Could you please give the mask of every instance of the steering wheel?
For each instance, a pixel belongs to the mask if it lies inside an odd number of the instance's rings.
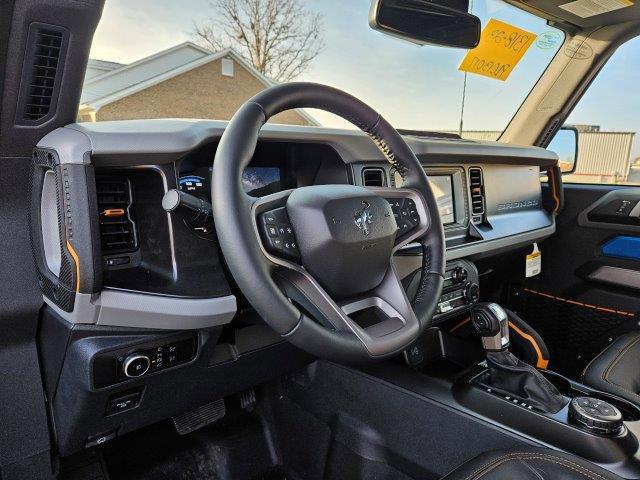
[[[424,170],[413,152],[396,130],[377,112],[351,95],[327,86],[311,83],[290,83],[272,87],[261,92],[243,104],[230,121],[220,140],[212,170],[212,202],[218,239],[229,270],[243,293],[263,319],[279,334],[298,347],[318,357],[342,363],[359,363],[386,358],[400,352],[418,338],[433,316],[443,287],[445,242],[437,204]],[[243,189],[242,175],[254,155],[260,129],[267,120],[278,113],[295,108],[318,108],[338,115],[365,131],[404,180],[402,188],[367,188],[350,185],[319,185],[302,187],[259,198],[250,197]],[[409,300],[393,265],[393,253],[408,242],[419,242],[424,250],[419,287],[413,301]]]

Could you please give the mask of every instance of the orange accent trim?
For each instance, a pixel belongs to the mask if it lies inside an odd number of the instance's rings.
[[[76,272],[76,291],[79,292],[80,284],[80,263],[79,258],[77,254],[67,239],[66,245],[69,252],[73,259],[74,259]]]
[[[540,347],[536,341],[534,337],[517,327],[513,322],[509,321],[509,327],[513,329],[516,333],[531,343],[535,351],[538,358],[536,363],[536,367],[542,369],[548,369],[549,360],[544,358],[541,351]]]
[[[551,178],[549,184],[551,188],[551,193],[555,203],[554,209],[552,213],[558,213],[560,206],[560,199],[557,193],[556,173],[555,169],[552,167],[547,170],[547,175]]]
[[[460,328],[470,322],[471,318],[470,317],[463,320],[463,321],[459,323],[449,330],[450,333]]]
[[[588,304],[574,300],[567,299],[549,294],[526,288],[523,288],[523,290],[529,293],[537,295],[548,298],[554,300],[563,302],[574,305],[592,309],[608,313],[611,313],[623,316],[634,317],[635,315],[634,313],[623,311],[605,307]]]
[[[103,213],[104,216],[109,217],[117,217],[124,216],[126,212],[125,211],[124,209],[106,209]]]

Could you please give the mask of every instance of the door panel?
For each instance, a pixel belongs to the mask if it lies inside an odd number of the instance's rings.
[[[637,215],[640,207],[640,188],[612,186],[567,184],[564,188],[565,208],[556,218],[557,232],[539,246],[542,252],[542,274],[529,279],[512,281],[508,303],[536,328],[548,344],[552,356],[550,368],[577,378],[588,362],[620,334],[637,328],[638,313],[640,308],[640,252],[632,249],[640,249],[640,218],[629,218],[630,213]]]

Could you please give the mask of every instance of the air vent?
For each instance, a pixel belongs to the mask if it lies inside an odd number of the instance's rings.
[[[137,249],[137,237],[135,224],[131,217],[132,191],[129,179],[123,176],[97,176],[96,181],[96,188],[102,251],[102,255],[130,252]]]
[[[469,168],[469,183],[472,207],[472,213],[474,216],[483,214],[485,210],[484,187],[482,170],[479,168]]]
[[[65,36],[63,31],[35,23],[29,34],[29,43],[30,49],[25,61],[25,69],[23,73],[23,85],[21,93],[21,104],[22,120],[32,123],[39,122],[55,110],[54,100],[56,96],[61,70],[61,60],[65,44]]]
[[[366,168],[362,170],[362,182],[365,187],[382,187],[386,185],[385,176],[385,170],[381,168]]]

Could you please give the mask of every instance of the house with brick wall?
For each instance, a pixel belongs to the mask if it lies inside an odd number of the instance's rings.
[[[263,75],[234,50],[228,49],[213,53],[189,41],[128,64],[90,59],[85,76],[79,111],[79,121],[94,121],[163,118],[198,118],[228,120],[246,100],[274,83]],[[294,110],[281,113],[272,118],[270,122],[300,125],[318,125],[311,116],[302,110]]]

